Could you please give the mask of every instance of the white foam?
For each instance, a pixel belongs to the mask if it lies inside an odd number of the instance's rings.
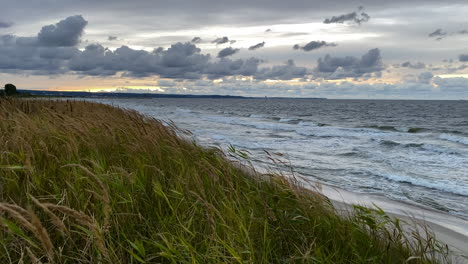
[[[439,154],[454,155],[460,154],[459,152],[453,149],[440,146],[432,144],[423,144],[421,147],[423,150]]]
[[[264,121],[258,121],[252,120],[248,118],[225,116],[221,116],[206,115],[200,117],[207,121],[225,124],[237,125],[255,128],[263,130],[275,130],[292,131],[295,129],[295,125],[290,124],[286,123],[268,122]]]
[[[294,118],[281,118],[280,117],[279,122],[286,122],[284,123],[293,122],[300,121],[300,119]]]
[[[468,182],[454,182],[452,178],[449,182],[449,180],[444,180],[440,179],[436,180],[432,180],[412,177],[409,176],[386,173],[377,174],[388,179],[394,181],[405,183],[409,183],[413,185],[429,188],[460,195],[468,196]]]
[[[296,125],[303,126],[318,126],[317,124],[309,121],[301,121]]]
[[[369,137],[375,137],[379,138],[380,136],[388,134],[387,132],[377,130],[362,128],[346,128],[342,127],[322,126],[313,126],[305,127],[303,126],[296,129],[296,132],[301,135],[307,136],[326,137],[352,138]]]
[[[466,216],[465,203],[468,193],[468,168],[466,164],[468,157],[468,137],[449,133],[441,134],[401,133],[408,131],[408,127],[396,127],[397,131],[360,127],[321,126],[311,121],[301,120],[299,116],[288,116],[287,112],[276,115],[270,114],[246,114],[241,111],[201,110],[197,107],[173,105],[159,106],[154,103],[142,104],[142,101],[130,100],[112,100],[102,102],[139,111],[164,120],[172,120],[182,128],[190,129],[201,144],[208,145],[224,146],[231,144],[241,149],[249,150],[254,158],[265,160],[262,149],[285,154],[294,167],[301,168],[305,174],[315,175],[315,171],[332,170],[322,181],[335,182],[341,187],[367,191],[366,186],[381,186],[387,196],[401,198],[398,188],[405,182],[411,185],[417,197],[420,192],[425,195],[433,193],[440,203]],[[361,172],[370,168],[382,172],[373,177],[365,173],[354,176],[350,171]],[[389,140],[400,143],[400,147],[387,148],[378,144],[383,140]],[[337,154],[354,151],[363,155],[347,156],[336,156]],[[463,196],[454,198],[457,194]],[[455,142],[450,145],[447,141]],[[385,183],[385,187],[378,185]]]
[[[438,137],[441,139],[449,141],[463,144],[468,145],[468,139],[467,137],[457,136],[449,134],[443,133],[445,134],[442,134]]]
[[[176,108],[176,111],[183,113],[193,113],[193,111],[189,109],[181,108]]]

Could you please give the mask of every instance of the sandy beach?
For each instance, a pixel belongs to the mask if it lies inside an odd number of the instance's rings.
[[[429,208],[425,208],[402,202],[394,201],[381,196],[358,193],[319,183],[308,180],[305,176],[295,173],[294,178],[302,184],[305,188],[317,191],[327,197],[338,211],[346,215],[352,210],[351,205],[359,205],[371,208],[377,206],[382,209],[389,215],[400,219],[408,223],[412,227],[414,222],[427,226],[434,234],[437,240],[447,245],[450,249],[452,253],[452,263],[461,264],[468,263],[468,220],[454,216]],[[253,169],[249,166],[241,165],[234,163],[246,172],[252,175],[259,175],[270,172],[270,170],[262,167],[256,167]],[[425,230],[419,229],[420,233]]]
[[[434,233],[437,239],[450,247],[455,256],[454,263],[468,263],[468,221],[458,217],[453,216],[428,208],[424,208],[405,203],[394,201],[377,196],[355,193],[325,185],[321,185],[321,192],[330,199],[338,210],[349,210],[349,205],[355,204],[370,207],[376,205],[381,208],[387,213],[391,215],[410,222],[414,220],[427,225]]]

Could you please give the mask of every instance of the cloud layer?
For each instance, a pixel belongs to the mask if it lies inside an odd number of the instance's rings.
[[[0,21],[0,28],[10,28],[13,24],[14,23],[8,22]]]
[[[217,38],[216,39],[211,42],[214,43],[218,45],[224,44],[229,42],[230,41],[228,37],[224,36],[225,37]]]
[[[468,82],[463,78],[440,78],[439,75],[460,73],[468,67],[463,62],[468,62],[468,56],[463,48],[447,53],[435,63],[419,55],[423,47],[407,52],[403,58],[394,59],[395,49],[383,42],[379,34],[384,34],[373,28],[375,24],[385,22],[390,29],[395,21],[378,20],[377,15],[373,15],[373,21],[364,27],[352,26],[348,24],[361,24],[369,19],[362,10],[332,17],[330,12],[328,23],[345,23],[349,26],[338,25],[330,26],[321,24],[322,17],[315,21],[324,29],[332,28],[344,36],[342,38],[326,37],[340,45],[334,49],[324,49],[338,44],[320,40],[307,42],[311,38],[320,39],[321,35],[313,35],[305,28],[298,28],[290,32],[274,25],[250,28],[257,31],[255,38],[241,38],[237,32],[214,30],[208,35],[189,29],[182,34],[169,32],[162,44],[160,34],[148,39],[146,44],[135,43],[132,38],[117,31],[102,31],[100,37],[90,38],[90,34],[99,31],[93,26],[87,30],[88,22],[80,15],[68,17],[54,24],[42,27],[38,34],[24,33],[30,36],[0,35],[0,73],[35,75],[80,76],[95,76],[110,80],[149,77],[154,79],[167,78],[172,80],[158,83],[162,86],[177,89],[178,83],[191,82],[211,88],[232,80],[251,80],[258,91],[268,92],[268,88],[261,83],[279,83],[291,90],[299,86],[287,86],[286,83],[323,83],[323,86],[313,86],[318,90],[327,88],[329,94],[338,93],[348,94],[354,92],[358,95],[360,87],[367,87],[364,82],[383,82],[389,76],[406,82],[390,88],[408,92],[437,90],[453,93],[467,93]],[[466,29],[445,27],[432,32],[434,37],[458,35],[452,39],[458,40],[466,36]],[[449,50],[448,40],[443,42],[432,42],[429,51],[444,49]],[[427,41],[428,33],[438,26],[428,25],[426,29],[419,31],[420,38]],[[384,95],[390,87],[380,84],[373,87]],[[2,34],[19,27],[15,20],[15,26],[4,30],[0,28]],[[233,42],[227,36],[216,38],[225,34],[239,41],[230,47]],[[385,61],[392,64],[387,66],[383,62],[381,54],[385,54]],[[295,43],[294,49],[307,52],[293,52],[290,47]],[[329,83],[342,83],[332,87]],[[345,81],[360,83],[351,85]],[[401,46],[398,51],[408,48]],[[198,37],[194,37],[193,32],[197,32]],[[140,33],[135,32],[136,40]],[[447,59],[443,64],[441,59]]]
[[[338,45],[334,43],[328,43],[324,41],[312,41],[303,46],[298,45],[300,44],[295,44],[292,48],[296,50],[300,49],[306,51],[310,51],[318,49],[324,47],[334,47]]]
[[[158,48],[152,51],[139,50],[124,46],[111,50],[99,44],[89,44],[82,50],[78,49],[83,33],[88,23],[81,15],[69,17],[55,24],[42,27],[36,37],[21,37],[10,35],[4,35],[0,37],[0,71],[7,72],[26,71],[30,74],[73,74],[93,76],[113,76],[120,73],[124,76],[142,77],[153,76],[181,79],[221,78],[229,76],[249,76],[259,80],[287,80],[310,77],[315,74],[321,77],[336,79],[336,78],[359,77],[382,70],[382,64],[379,49],[371,50],[359,59],[354,57],[333,57],[329,55],[318,61],[318,66],[316,71],[295,64],[293,60],[289,60],[286,64],[260,68],[262,60],[255,58],[233,60],[226,58],[240,52],[238,48],[228,47],[221,50],[217,53],[218,61],[209,54],[203,54],[199,48],[192,42],[200,42],[201,38],[195,38],[190,42],[172,44],[168,49]],[[336,45],[322,41],[313,41],[299,48],[306,51]],[[228,37],[221,37],[212,42],[222,44],[229,42]],[[248,49],[253,50],[263,47],[266,42],[261,42]],[[114,40],[117,38],[109,36],[108,40]]]
[[[264,47],[265,46],[265,42],[264,41],[262,42],[257,44],[249,47],[248,49],[251,50],[256,50]]]
[[[219,52],[217,57],[220,58],[222,58],[233,55],[238,52],[239,52],[240,49],[236,49],[231,47],[226,47],[228,48],[225,48],[220,51]]]
[[[37,38],[40,44],[44,46],[67,47],[76,46],[79,42],[85,28],[88,22],[80,15],[69,17],[61,21],[54,25],[44,26],[38,34]]]
[[[363,7],[362,6],[358,8],[358,11],[356,11],[349,13],[344,14],[325,19],[323,22],[324,24],[343,23],[354,23],[359,25],[370,20],[370,16],[366,13],[363,11]]]
[[[468,62],[468,54],[463,54],[459,55],[459,61],[462,62]]]
[[[375,48],[370,50],[366,53],[360,58],[350,56],[344,57],[335,57],[328,55],[318,60],[318,64],[316,70],[323,78],[330,79],[355,78],[366,76],[373,73],[378,73],[384,69],[384,67],[379,49]]]

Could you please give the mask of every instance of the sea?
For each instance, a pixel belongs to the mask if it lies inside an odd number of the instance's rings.
[[[247,153],[253,165],[262,169],[279,170],[298,175],[312,181],[353,192],[380,196],[392,200],[432,209],[463,218],[468,220],[468,101],[353,100],[307,99],[280,99],[266,98],[244,99],[176,98],[158,98],[144,99],[102,98],[95,101],[138,111],[168,124],[172,122],[182,130],[189,130],[191,134],[184,134],[204,146],[220,148],[227,152],[232,148]]]

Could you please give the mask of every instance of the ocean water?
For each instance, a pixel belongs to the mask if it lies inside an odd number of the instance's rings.
[[[271,153],[278,152],[283,154],[280,159],[291,165],[295,172],[309,179],[354,192],[384,196],[389,199],[431,208],[468,219],[468,101],[408,101],[352,100],[288,99],[107,99],[97,101],[135,110],[164,121],[173,121],[178,127],[192,131],[194,139],[203,145],[214,145],[226,149],[230,145],[249,151],[255,166],[277,168],[267,157],[265,150]]]

